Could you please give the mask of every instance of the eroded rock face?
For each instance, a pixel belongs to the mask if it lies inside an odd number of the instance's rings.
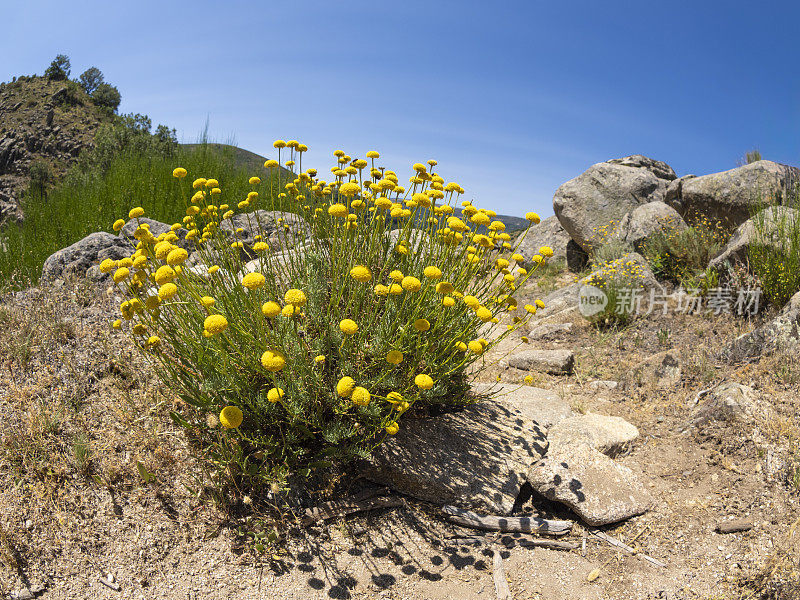
[[[507,358],[508,365],[517,369],[547,373],[556,375],[571,374],[573,370],[575,361],[574,354],[571,350],[537,350],[535,349],[516,352]]]
[[[686,230],[688,226],[678,212],[663,202],[651,202],[637,207],[623,217],[616,232],[612,235],[611,239],[615,239],[627,244],[638,251],[642,250],[648,239],[659,233],[669,234]]]
[[[494,397],[489,401],[499,403],[509,408],[516,409],[525,417],[536,423],[545,430],[549,430],[553,426],[567,418],[574,416],[574,412],[568,403],[557,394],[549,390],[528,386],[477,384],[473,384],[473,390],[478,394],[485,394],[492,390]]]
[[[647,169],[657,177],[669,181],[675,180],[677,176],[674,171],[667,163],[649,158],[642,155],[632,155],[627,157],[616,159],[612,159],[606,162],[613,164],[617,164],[625,166]]]
[[[96,232],[69,246],[56,252],[46,259],[43,267],[42,278],[46,280],[51,280],[69,275],[81,276],[85,275],[88,269],[107,258],[118,260],[131,255],[135,247],[127,240],[111,233],[103,232]]]
[[[541,246],[549,246],[553,251],[553,255],[548,262],[567,261],[567,246],[570,240],[569,234],[564,229],[556,216],[552,216],[531,227],[523,241],[518,246],[517,250],[524,258],[524,266],[528,267],[532,266],[532,257],[538,253]]]
[[[545,435],[539,425],[527,418],[518,410],[489,401],[476,403],[450,413],[421,420],[403,419],[400,431],[377,448],[364,471],[365,477],[410,496],[439,504],[444,503],[497,514],[507,514],[511,511],[529,470],[545,453],[547,446]]]
[[[746,221],[761,202],[767,203],[776,195],[782,195],[800,180],[800,169],[765,160],[761,160],[731,170],[683,180],[680,189],[680,196],[672,201],[679,203],[681,213],[684,218],[697,215],[720,221],[732,226],[738,226]]]
[[[709,267],[719,270],[725,270],[728,264],[741,263],[746,261],[751,248],[755,243],[766,247],[770,253],[787,256],[791,251],[791,237],[787,234],[795,228],[800,212],[792,208],[781,206],[775,206],[762,211],[739,226],[720,254],[710,261]]]
[[[563,503],[576,513],[586,524],[593,526],[600,526],[618,522],[643,513],[649,509],[653,501],[637,475],[629,468],[617,463],[604,454],[586,444],[563,444],[550,449],[547,456],[534,466],[528,474],[528,480],[535,492],[552,501]]]
[[[668,183],[674,176],[674,172],[664,163],[643,157],[627,157],[593,165],[582,174],[559,187],[554,196],[553,204],[555,213],[564,229],[577,244],[587,251],[602,244],[614,231],[622,218],[640,205],[664,200]],[[670,178],[658,177],[655,172]]]
[[[608,416],[591,413],[591,414],[578,415],[562,420],[548,431],[548,440],[551,452],[555,451],[556,447],[568,444],[572,445],[585,444],[612,458],[639,437],[638,429],[626,420],[619,417]]]

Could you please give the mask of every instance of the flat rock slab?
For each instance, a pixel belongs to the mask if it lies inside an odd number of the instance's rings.
[[[575,361],[574,354],[571,350],[525,350],[527,351],[518,352],[508,357],[508,365],[521,370],[542,372],[556,375],[571,374],[573,370]]]
[[[526,418],[538,424],[541,428],[548,430],[561,421],[575,415],[569,403],[564,400],[557,394],[549,390],[528,386],[473,384],[473,391],[478,394],[493,393],[491,401],[519,411]]]
[[[573,323],[554,323],[550,324],[543,324],[533,328],[527,336],[532,340],[547,340],[557,338],[570,332],[573,327]]]
[[[552,452],[555,447],[567,444],[585,444],[604,454],[613,457],[639,437],[639,431],[634,425],[619,417],[608,416],[596,414],[584,414],[562,420],[548,431],[548,441]]]
[[[547,447],[545,435],[539,425],[526,417],[519,411],[491,401],[481,401],[450,413],[419,420],[405,419],[400,422],[400,431],[377,448],[362,473],[365,477],[377,483],[388,486],[401,493],[438,504],[447,504],[497,514],[507,514],[511,511],[527,473],[544,454]]]
[[[554,448],[550,454],[532,468],[528,475],[528,480],[535,492],[550,500],[564,504],[572,510],[588,525],[599,526],[618,522],[646,512],[652,504],[652,498],[633,471],[587,445],[573,445],[565,444]]]

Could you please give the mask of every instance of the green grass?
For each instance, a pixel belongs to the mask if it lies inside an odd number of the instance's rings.
[[[252,161],[244,165],[232,146],[213,144],[193,144],[187,148],[181,147],[172,155],[149,154],[132,151],[124,151],[113,157],[105,170],[71,171],[47,194],[29,194],[23,201],[25,220],[21,226],[10,225],[3,230],[1,239],[7,250],[0,253],[0,289],[19,289],[35,283],[41,275],[41,269],[47,257],[96,231],[112,231],[112,223],[118,218],[126,218],[131,206],[142,206],[150,218],[170,223],[178,216],[183,215],[185,206],[180,187],[171,175],[173,168],[181,166],[190,171],[183,187],[183,194],[189,194],[191,181],[197,177],[212,177],[218,180],[227,197],[243,200],[252,188],[247,179],[254,174],[266,179],[266,171],[262,164],[259,170]],[[259,207],[268,208],[268,199],[264,198]]]

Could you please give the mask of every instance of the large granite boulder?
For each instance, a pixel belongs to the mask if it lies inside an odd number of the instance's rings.
[[[567,261],[567,245],[570,240],[570,236],[564,229],[556,216],[552,216],[529,228],[526,235],[517,248],[517,252],[521,254],[524,259],[523,266],[528,267],[532,266],[532,257],[539,253],[539,247],[548,246],[553,250],[553,255],[549,262]]]
[[[765,160],[761,160],[727,171],[684,180],[680,187],[680,196],[672,202],[678,203],[680,213],[686,218],[699,216],[722,222],[730,226],[737,226],[745,222],[761,203],[771,203],[776,197],[781,197],[800,180],[800,169]]]
[[[638,251],[642,250],[648,239],[657,234],[662,233],[667,235],[688,229],[687,225],[678,212],[663,202],[658,201],[640,205],[623,217],[616,231],[612,236],[611,240],[618,240],[628,245]]]
[[[746,262],[751,248],[756,244],[763,246],[770,252],[778,256],[787,256],[791,251],[792,242],[790,233],[797,230],[800,212],[792,208],[781,206],[775,206],[765,209],[743,223],[739,226],[720,254],[710,261],[709,266],[718,270],[724,270],[730,264]]]
[[[413,497],[440,504],[449,504],[496,514],[510,514],[531,467],[545,454],[547,446],[545,434],[538,424],[525,417],[519,410],[493,401],[483,401],[439,416],[422,419],[404,418],[400,423],[400,431],[376,449],[363,472],[367,478]]]
[[[664,163],[643,157],[628,157],[593,165],[582,174],[559,187],[553,198],[554,211],[564,229],[577,244],[588,251],[603,244],[613,232],[623,217],[640,205],[664,200],[668,183],[674,178],[674,172]]]
[[[96,232],[69,246],[56,252],[47,258],[43,266],[42,279],[46,281],[51,281],[57,278],[71,275],[82,276],[92,267],[107,259],[118,260],[131,255],[134,250],[133,244],[125,238],[106,232]]]

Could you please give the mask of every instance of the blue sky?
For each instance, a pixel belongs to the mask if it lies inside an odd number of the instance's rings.
[[[298,139],[310,147],[307,164],[326,170],[337,147],[357,157],[374,148],[382,153],[382,164],[404,174],[413,162],[436,158],[443,178],[459,182],[478,205],[514,215],[533,210],[552,215],[552,195],[558,186],[598,161],[640,153],[669,163],[679,175],[709,173],[733,168],[746,151],[758,147],[766,158],[791,164],[800,164],[800,49],[796,40],[800,17],[799,3],[716,2],[473,1],[227,2],[12,2],[0,0],[5,35],[0,36],[0,81],[22,74],[41,73],[58,52],[71,57],[73,76],[96,65],[122,93],[121,112],[140,112],[177,129],[181,141],[195,141],[208,117],[211,137],[272,157],[273,139]]]

